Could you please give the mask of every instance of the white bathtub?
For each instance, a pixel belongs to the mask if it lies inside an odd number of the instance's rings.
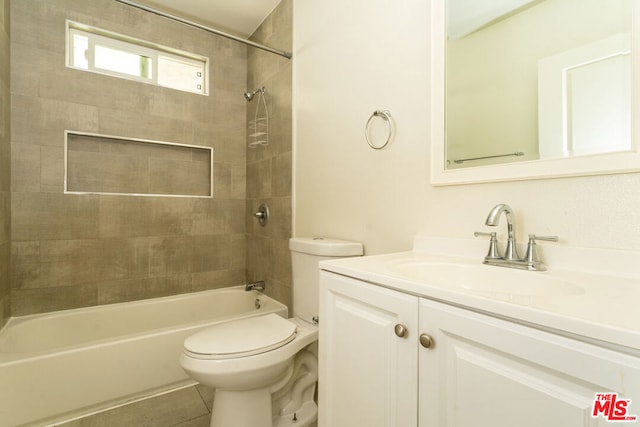
[[[287,317],[287,307],[256,291],[247,292],[241,287],[229,288],[140,301],[11,318],[0,332],[0,426],[42,425],[68,419],[161,392],[186,386],[194,383],[179,366],[179,357],[186,337],[207,326],[234,318],[254,316],[274,312]],[[260,308],[256,308],[256,298],[260,303]]]

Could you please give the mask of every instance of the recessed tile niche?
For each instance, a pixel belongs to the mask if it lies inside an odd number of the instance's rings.
[[[113,194],[147,196],[204,197],[212,197],[213,192],[212,185],[213,149],[209,147],[100,135],[65,131],[65,193],[86,194]]]

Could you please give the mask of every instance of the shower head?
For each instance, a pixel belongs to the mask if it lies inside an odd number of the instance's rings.
[[[252,100],[257,93],[263,93],[264,95],[265,87],[261,87],[250,92],[245,92],[244,95],[245,98],[248,102]]]

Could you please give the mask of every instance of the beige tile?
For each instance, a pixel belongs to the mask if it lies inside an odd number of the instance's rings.
[[[10,266],[11,248],[9,242],[0,244],[0,300],[3,300],[8,297],[11,291],[10,280]],[[0,311],[3,303],[0,302]],[[3,318],[0,316],[0,320]]]
[[[94,283],[100,280],[103,266],[102,245],[97,239],[83,239],[81,240],[42,240],[39,245],[39,279],[35,285],[42,288],[80,285],[87,283]]]
[[[162,276],[169,275],[184,274],[192,272],[193,254],[193,237],[189,236],[168,236],[166,237],[158,237],[150,239],[149,254],[149,272],[151,276]]]
[[[148,245],[144,239],[111,239],[107,240],[84,239],[80,240],[50,240],[23,242],[13,242],[13,286],[20,289],[70,286],[115,279],[143,277],[148,276]]]
[[[271,224],[272,227],[269,230],[269,234],[274,237],[281,238],[287,238],[291,237],[291,226],[292,222],[291,213],[292,210],[290,197],[279,197],[271,199],[271,208],[274,212]]]
[[[195,161],[188,160],[184,161],[178,160],[170,160],[153,158],[148,160],[149,168],[149,194],[191,195],[200,196],[212,196],[211,181],[211,166],[209,162]]]
[[[289,309],[289,313],[292,313],[292,299],[293,297],[291,283],[289,282],[284,282],[277,279],[270,279],[271,285],[266,291],[266,294],[272,298],[286,305]]]
[[[12,240],[71,239],[92,238],[97,236],[98,228],[98,200],[96,196],[84,196],[46,193],[12,193]]]
[[[247,164],[247,197],[252,198],[265,198],[271,196],[272,168],[271,170],[272,164],[270,159],[266,159],[261,161]]]
[[[247,237],[244,233],[242,234],[235,234],[231,236],[231,269],[246,270],[247,248]]]
[[[272,173],[271,186],[272,184],[271,194],[275,197],[291,196],[292,186],[292,164],[291,151],[277,156],[272,159],[272,165],[271,167]]]
[[[246,195],[247,175],[246,165],[244,163],[240,165],[234,164],[231,165],[231,183],[230,181],[231,189],[231,197],[238,199],[245,199]]]
[[[214,163],[213,170],[213,194],[216,199],[227,198],[231,197],[232,179],[232,165],[225,163],[221,163],[217,162],[219,163]]]
[[[12,258],[11,262],[12,274],[12,286],[16,288],[35,288],[40,287],[40,245],[39,241],[28,241],[22,242],[18,241],[14,241],[11,246]]]
[[[157,209],[157,201],[151,198],[143,197],[101,196],[99,199],[99,235],[101,238],[114,237],[127,237],[150,236],[156,235],[164,231],[154,220],[154,213]]]
[[[11,309],[12,315],[19,316],[37,313],[91,306],[97,305],[98,301],[97,296],[97,287],[95,283],[81,285],[35,289],[13,289],[11,294],[12,302]]]
[[[193,386],[184,389],[127,405],[108,411],[60,425],[66,427],[104,427],[127,426],[154,427],[195,426],[201,425],[202,418],[208,417],[209,413],[199,394]]]
[[[244,116],[243,110],[241,120],[236,120],[237,123],[231,123],[222,121],[208,122],[193,122],[194,138],[194,144],[201,146],[209,146],[214,148],[214,162],[220,162],[244,165],[246,160],[246,132]]]
[[[170,142],[181,144],[195,144],[192,120],[182,120],[145,114],[133,114],[129,111],[117,108],[102,108],[98,109],[99,125],[98,133],[111,136],[143,139],[155,141]]]
[[[244,200],[238,199],[202,199],[194,201],[190,234],[195,235],[216,235],[232,233],[245,233],[245,204]]]
[[[41,146],[40,150],[41,154],[40,181],[41,192],[62,193],[64,190],[64,151],[62,147]]]
[[[64,52],[65,40],[64,25],[65,13],[58,4],[61,2],[18,2],[11,2],[11,13],[12,41],[34,47]],[[34,26],[32,22],[38,22],[40,25]]]
[[[2,167],[0,170],[0,192],[6,192],[10,191],[11,171],[11,146],[10,141],[6,140],[0,140],[0,164]]]
[[[273,272],[273,263],[272,265],[273,256],[271,244],[271,239],[265,237],[255,236],[250,236],[247,243],[248,247],[247,256],[247,281],[262,280],[266,280],[269,282]]]
[[[173,427],[209,427],[211,422],[211,416],[210,414],[206,414],[197,418],[177,424]]]
[[[84,143],[99,142],[99,152],[148,159],[165,159],[174,160],[191,161],[193,149],[179,145],[172,145],[170,141],[164,141],[168,144],[163,143],[159,144],[147,141],[138,141],[132,140],[128,137],[115,138],[111,137],[93,136],[85,136],[79,135],[72,138],[80,145]]]
[[[104,281],[97,283],[98,301],[99,304],[106,304],[124,302],[173,295],[190,292],[192,287],[190,274],[175,274],[171,275],[148,278],[127,279],[123,280]]]
[[[60,147],[64,146],[64,130],[72,130],[86,132],[98,132],[98,109],[93,106],[74,103],[67,100],[56,100],[40,98],[33,96],[21,96],[14,93],[12,100],[12,142],[17,143],[24,143]]]
[[[200,384],[196,384],[196,389],[207,406],[210,413],[212,409],[213,401],[215,395],[215,389]]]
[[[10,242],[11,238],[10,218],[11,212],[11,194],[7,191],[0,191],[0,244]]]
[[[197,272],[192,274],[192,292],[223,288],[233,286],[239,286],[246,283],[244,267],[243,265],[242,269],[237,269]]]
[[[192,228],[192,218],[193,206],[198,199],[111,196],[110,196],[101,196],[99,200],[99,223],[100,237],[122,237],[186,235]]]
[[[290,283],[292,279],[291,262],[291,256],[289,248],[289,237],[284,238],[274,238],[272,242],[272,248],[274,256],[274,262],[273,277],[283,283]]]
[[[41,164],[40,149],[40,145],[24,144],[14,144],[12,148],[11,159],[11,184],[14,192],[40,192],[40,170]]]
[[[67,167],[67,190],[73,192],[127,193],[132,194],[149,194],[150,181],[148,160],[137,158],[131,156],[111,155],[104,153],[96,153],[81,151],[69,151]]]
[[[190,263],[191,267],[191,272],[199,272],[208,271],[229,269],[231,264],[231,240],[229,236],[225,235],[220,236],[216,235],[208,236],[193,236],[193,245],[191,249]]]
[[[5,297],[0,297],[0,328],[4,326],[11,316],[11,303],[9,294],[4,296]]]

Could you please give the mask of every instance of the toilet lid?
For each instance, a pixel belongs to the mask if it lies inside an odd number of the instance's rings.
[[[293,340],[296,334],[296,325],[276,314],[270,314],[225,322],[210,327],[187,338],[184,343],[185,350],[195,357],[210,359],[223,359],[249,356],[269,351],[282,346]]]

